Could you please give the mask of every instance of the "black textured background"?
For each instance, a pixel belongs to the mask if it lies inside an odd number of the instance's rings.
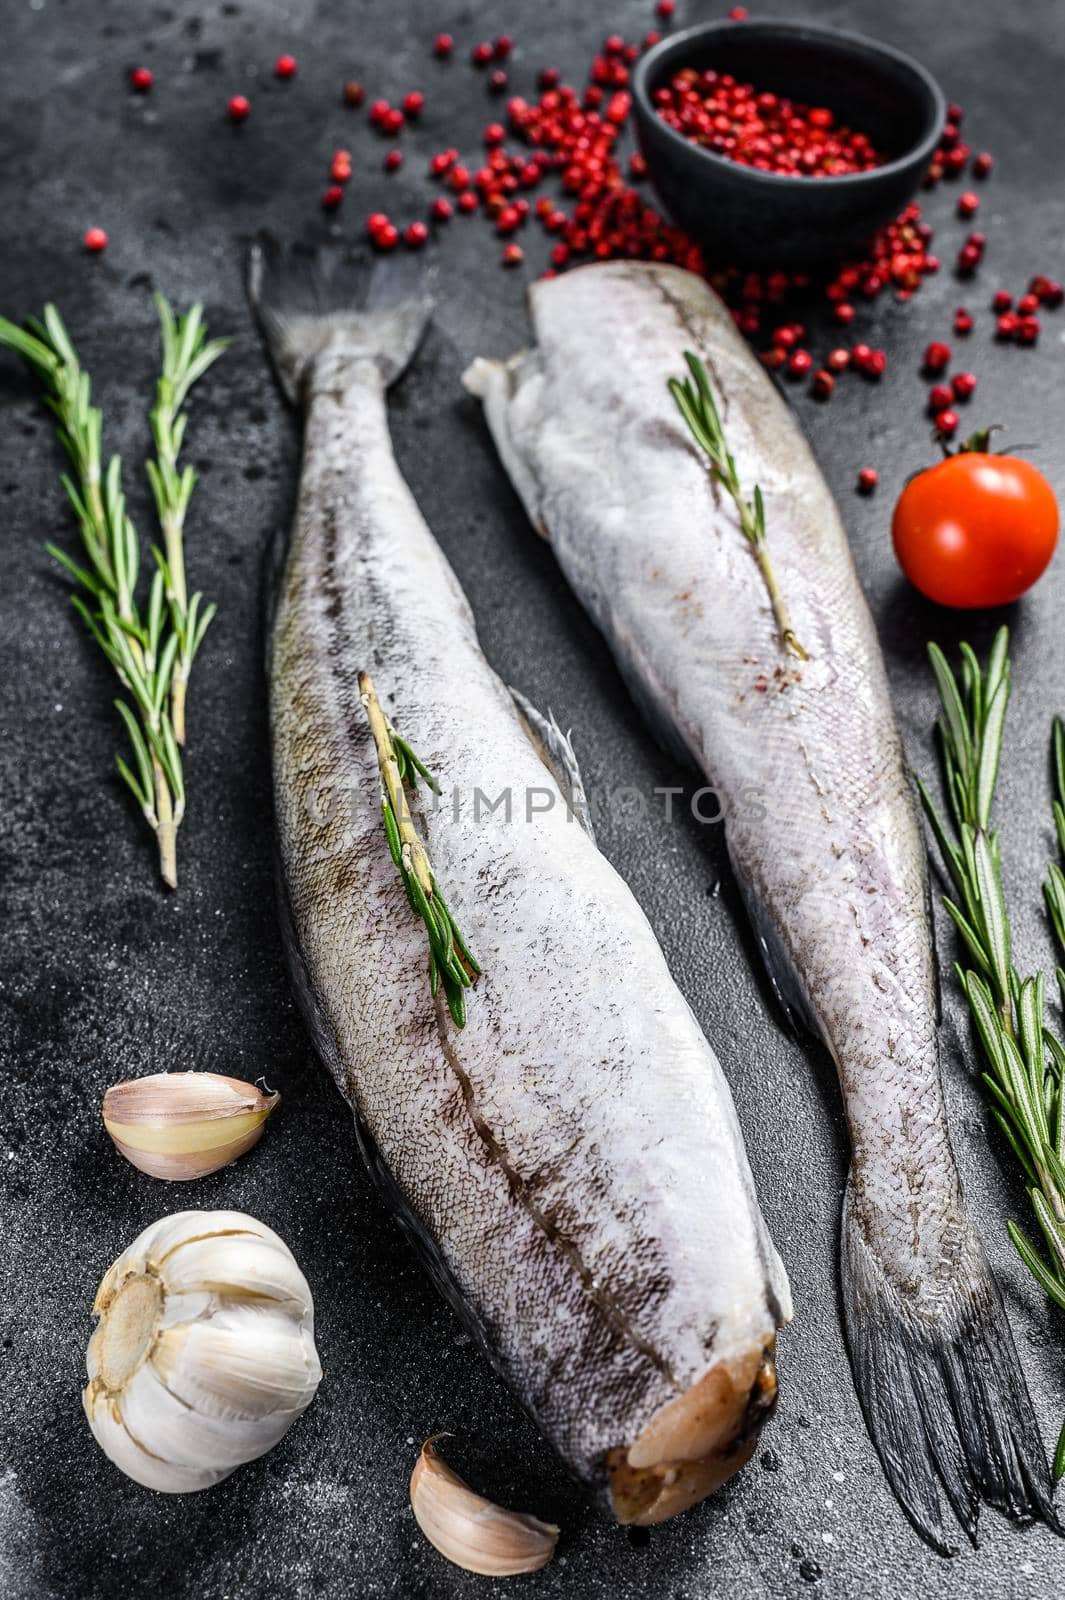
[[[158,890],[149,839],[109,770],[117,739],[108,673],[77,627],[42,541],[72,536],[57,481],[59,457],[32,383],[7,356],[0,361],[0,784],[3,1222],[0,1591],[6,1597],[453,1596],[488,1587],[448,1567],[418,1536],[405,1498],[408,1473],[423,1434],[453,1429],[461,1463],[486,1489],[564,1525],[556,1563],[511,1591],[589,1597],[1052,1595],[1065,1577],[1065,1544],[984,1513],[982,1549],[943,1562],[919,1545],[887,1491],[860,1417],[840,1336],[836,1281],[837,1222],[847,1143],[828,1065],[785,1039],[768,1007],[716,830],[604,814],[599,839],[640,897],[733,1085],[767,1215],[792,1277],[797,1318],[780,1340],[781,1409],[754,1464],[708,1505],[639,1541],[597,1517],[428,1286],[358,1168],[348,1112],[310,1055],[288,991],[274,918],[259,568],[268,537],[290,518],[296,475],[296,426],[276,395],[241,298],[241,243],[264,221],[284,236],[325,234],[317,203],[332,148],[352,147],[357,171],[337,226],[348,237],[381,202],[403,220],[425,209],[427,154],[451,142],[474,154],[493,105],[465,60],[471,43],[507,28],[516,38],[511,83],[527,93],[546,62],[578,81],[606,30],[638,37],[655,23],[647,0],[453,7],[395,0],[325,3],[3,0],[0,57],[0,308],[17,319],[56,298],[93,373],[144,529],[145,402],[156,361],[150,282],[180,303],[203,297],[211,329],[234,343],[195,401],[189,449],[202,475],[187,536],[191,578],[221,605],[194,678],[180,893]],[[920,350],[964,300],[983,312],[963,359],[981,375],[977,414],[1040,446],[1038,461],[1065,491],[1064,313],[1049,318],[1035,352],[993,346],[985,307],[992,289],[1063,269],[1060,104],[1065,38],[1061,0],[909,0],[776,3],[776,11],[864,27],[915,51],[968,110],[971,139],[999,157],[981,217],[991,240],[981,278],[962,290],[946,269],[909,305],[862,307],[858,328],[890,351],[891,369],[879,388],[852,379],[829,407],[799,404],[841,505],[881,630],[910,758],[927,769],[933,697],[922,655],[927,636],[987,644],[995,618],[952,619],[918,603],[896,574],[886,533],[895,493],[929,449],[916,376]],[[247,1208],[290,1241],[315,1291],[325,1379],[315,1405],[277,1450],[202,1496],[158,1498],[122,1479],[91,1442],[78,1402],[93,1289],[109,1262],[149,1220],[182,1204]],[[624,782],[647,791],[678,776],[636,720],[605,653],[511,495],[458,374],[474,353],[506,354],[526,336],[520,275],[498,269],[499,244],[479,219],[453,222],[443,245],[439,313],[413,374],[393,399],[398,459],[473,602],[487,654],[505,677],[572,726],[593,795]],[[131,1170],[111,1150],[98,1120],[103,1087],[123,1076],[190,1064],[271,1079],[285,1105],[254,1155],[190,1189],[167,1190]],[[1030,960],[1050,961],[1038,909],[1038,878],[1050,850],[1045,751],[1050,712],[1065,705],[1062,563],[1013,615],[1017,687],[1001,794],[1016,923]],[[1048,1440],[1065,1410],[1062,1317],[1051,1315],[1007,1244],[1003,1221],[1027,1203],[988,1134],[959,1011],[947,981],[946,1070],[954,1136],[972,1210],[982,1223]],[[338,101],[349,74],[388,97],[422,86],[429,102],[398,178],[381,176],[382,143]],[[964,232],[943,189],[927,202],[946,264]],[[132,97],[124,73],[140,61],[157,71],[155,92]],[[855,469],[869,461],[883,474],[874,499],[855,497]],[[457,35],[456,59],[445,68],[429,55],[438,27]],[[103,258],[86,258],[79,239],[90,223],[112,235]],[[251,121],[231,128],[224,103],[237,90],[252,95]],[[275,84],[271,63],[283,48],[299,56],[297,80]],[[681,0],[677,24],[725,11]],[[529,271],[543,262],[530,230]]]

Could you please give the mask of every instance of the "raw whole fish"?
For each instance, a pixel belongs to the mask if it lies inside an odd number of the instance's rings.
[[[923,845],[875,633],[835,505],[796,422],[720,301],[700,278],[671,267],[622,262],[590,266],[535,285],[530,295],[535,348],[504,363],[478,360],[468,373],[510,477],[655,727],[691,757],[723,797],[729,850],[778,994],[825,1041],[838,1067],[853,1145],[841,1240],[846,1331],[858,1393],[890,1483],[916,1528],[936,1547],[946,1549],[939,1488],[973,1537],[981,1498],[1022,1520],[1053,1517],[1050,1476],[1001,1299],[964,1207],[944,1110],[937,1043],[937,995]],[[686,348],[704,361],[746,494],[761,486],[771,560],[806,660],[781,642],[761,572],[731,502],[714,481],[666,386],[683,373]]]
[[[775,1398],[774,1331],[791,1315],[787,1280],[761,1216],[729,1089],[634,897],[593,843],[571,747],[556,727],[509,693],[481,654],[469,605],[399,472],[390,443],[385,394],[415,351],[427,310],[419,298],[395,300],[397,263],[381,264],[366,311],[355,312],[320,289],[318,310],[305,307],[292,268],[254,252],[249,286],[286,393],[304,409],[304,449],[299,501],[268,653],[273,770],[284,896],[301,996],[319,1048],[354,1111],[365,1156],[445,1292],[545,1433],[578,1474],[607,1494],[620,1521],[656,1523],[710,1493],[748,1459]],[[463,1029],[429,996],[426,928],[410,907],[383,830],[377,761],[358,682],[368,669],[384,710],[435,776],[445,798],[437,807],[410,800],[440,887],[483,971],[469,993]]]

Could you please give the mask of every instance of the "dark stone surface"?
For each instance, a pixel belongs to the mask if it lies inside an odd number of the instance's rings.
[[[681,1600],[714,1595],[1045,1596],[1061,1591],[1065,1548],[1041,1528],[1022,1533],[985,1511],[982,1548],[947,1563],[921,1547],[890,1496],[863,1428],[840,1336],[836,1281],[837,1224],[847,1153],[837,1089],[826,1061],[786,1039],[769,1009],[716,830],[613,816],[600,836],[647,910],[733,1084],[766,1212],[793,1279],[797,1319],[780,1340],[781,1409],[754,1464],[710,1504],[641,1540],[597,1517],[434,1295],[359,1171],[348,1111],[310,1055],[287,988],[274,917],[260,615],[260,558],[270,535],[291,516],[297,434],[270,381],[239,287],[242,240],[264,221],[283,235],[323,233],[317,201],[332,148],[353,147],[357,173],[339,226],[346,236],[383,200],[406,217],[424,203],[426,154],[451,141],[472,152],[491,105],[464,58],[472,41],[507,26],[518,38],[511,80],[526,92],[545,60],[576,76],[609,26],[638,37],[653,22],[645,0],[617,0],[609,12],[556,0],[520,8],[316,3],[5,0],[0,61],[0,157],[7,200],[0,283],[3,311],[20,318],[54,296],[90,364],[142,527],[150,521],[139,471],[156,343],[148,280],[179,302],[203,297],[211,327],[234,342],[195,404],[188,446],[202,473],[188,538],[191,575],[222,607],[195,677],[180,893],[157,890],[148,838],[108,769],[118,740],[107,672],[76,626],[42,540],[72,538],[57,479],[59,457],[32,383],[5,356],[0,377],[2,883],[3,1421],[0,1588],[6,1598],[452,1596],[485,1588],[446,1565],[418,1536],[406,1502],[406,1480],[422,1435],[451,1428],[468,1473],[497,1495],[560,1521],[565,1530],[555,1566],[507,1592]],[[920,350],[962,300],[984,312],[964,357],[981,375],[978,414],[1040,444],[1039,463],[1065,489],[1062,316],[1032,353],[992,346],[984,307],[992,289],[1060,268],[1065,222],[1058,111],[1065,52],[1060,4],[825,0],[816,17],[864,27],[917,53],[968,108],[973,140],[1000,158],[983,207],[991,243],[982,277],[963,291],[945,269],[908,307],[884,298],[859,319],[893,359],[879,388],[852,381],[830,407],[801,409],[842,505],[881,629],[909,754],[927,770],[933,696],[921,655],[927,636],[987,644],[996,618],[948,618],[918,603],[896,574],[886,532],[895,493],[929,449],[916,378]],[[90,1302],[103,1269],[144,1224],[180,1205],[244,1207],[281,1231],[305,1268],[316,1296],[325,1379],[317,1402],[280,1447],[206,1495],[158,1498],[122,1479],[92,1443],[78,1406]],[[498,244],[479,221],[455,222],[444,244],[439,314],[417,366],[392,406],[399,461],[473,601],[487,654],[503,674],[573,727],[592,791],[676,782],[676,772],[638,723],[603,650],[509,491],[458,374],[473,353],[507,353],[526,333],[519,276],[498,270]],[[184,1191],[165,1190],[128,1168],[108,1146],[97,1114],[103,1087],[122,1076],[190,1063],[271,1079],[286,1101],[259,1149],[233,1169]],[[1037,887],[1050,848],[1045,753],[1050,712],[1065,705],[1062,563],[1013,614],[1018,683],[1001,792],[1016,923],[1026,960],[1049,962]],[[945,1066],[958,1160],[1000,1278],[1047,1439],[1065,1411],[1062,1317],[1051,1314],[1012,1252],[1003,1225],[1027,1203],[988,1126],[948,973]],[[379,140],[339,105],[340,83],[354,72],[374,95],[423,86],[430,101],[403,174],[384,179]],[[942,190],[928,203],[949,262],[963,230]],[[143,59],[159,74],[151,97],[130,96],[124,70]],[[867,461],[881,468],[882,489],[868,502],[853,495],[854,471]],[[447,68],[428,55],[438,26],[455,32],[460,53]],[[241,130],[226,125],[225,100],[249,91],[254,114]],[[103,258],[86,259],[78,241],[90,223],[112,234]],[[273,57],[291,47],[301,64],[293,84],[273,83]],[[678,24],[712,13],[682,2]]]

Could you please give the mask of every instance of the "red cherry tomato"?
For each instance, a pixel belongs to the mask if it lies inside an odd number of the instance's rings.
[[[903,491],[894,511],[892,535],[895,552],[904,573],[920,592],[937,603],[956,608],[979,608],[1007,604],[1025,593],[1044,572],[1054,552],[1059,532],[1059,511],[1054,492],[1045,477],[1025,459],[977,450],[962,450],[913,478]]]

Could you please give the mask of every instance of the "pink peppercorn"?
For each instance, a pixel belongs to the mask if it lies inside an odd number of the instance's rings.
[[[976,376],[970,372],[962,372],[953,376],[951,380],[951,386],[954,398],[960,401],[968,400],[975,391],[977,384]]]
[[[973,159],[972,170],[974,176],[981,179],[986,178],[993,169],[993,158],[988,152],[981,152]]]
[[[383,164],[385,172],[393,172],[398,170],[402,166],[404,157],[402,152],[397,149],[393,149],[386,153]]]
[[[440,196],[433,200],[430,209],[433,220],[443,222],[449,221],[453,214],[453,209],[450,201],[446,197]]]
[[[1020,319],[1013,312],[1006,312],[998,317],[996,328],[996,336],[1002,340],[1010,340],[1017,334],[1020,323]]]
[[[518,266],[524,259],[524,253],[521,247],[515,242],[511,242],[504,248],[501,258],[502,264],[507,267]]]
[[[965,218],[975,215],[980,205],[980,198],[974,191],[965,191],[958,198],[957,207],[958,215]]]
[[[950,409],[944,409],[935,416],[935,424],[938,432],[943,436],[950,437],[957,431],[959,420],[956,413]]]
[[[297,73],[297,60],[292,54],[282,54],[276,59],[274,71],[277,78],[283,80],[291,79]]]
[[[152,88],[154,81],[154,73],[147,67],[136,67],[129,72],[129,81],[131,86],[136,92],[145,93]]]
[[[971,314],[964,308],[959,308],[955,311],[953,327],[956,334],[965,336],[971,333],[974,325],[974,320]]]
[[[340,204],[343,198],[344,191],[340,184],[332,184],[323,192],[321,204],[324,210],[335,210]]]
[[[1020,344],[1031,345],[1037,342],[1040,331],[1040,324],[1036,316],[1023,316],[1019,320],[1016,336]]]
[[[243,95],[234,95],[229,100],[227,110],[231,120],[239,123],[246,119],[250,113],[251,107],[250,99]]]
[[[924,355],[923,365],[926,372],[935,373],[942,372],[947,366],[951,357],[950,347],[944,341],[934,341],[927,346]]]
[[[454,47],[454,39],[449,33],[441,32],[436,36],[433,47],[434,54],[441,59],[447,59],[451,54]]]
[[[928,406],[933,415],[950,407],[954,398],[954,392],[951,386],[943,384],[937,384],[930,390],[928,398]]]
[[[429,232],[425,223],[421,221],[414,221],[408,225],[403,234],[404,244],[411,249],[420,249],[426,242],[429,236]]]
[[[403,99],[402,108],[405,114],[409,117],[414,118],[418,117],[424,108],[425,98],[421,91],[414,90],[406,94]]]
[[[814,373],[812,384],[812,391],[815,397],[821,399],[826,399],[830,398],[835,387],[835,379],[829,370],[821,368]]]
[[[83,242],[85,249],[91,253],[100,253],[106,248],[109,241],[106,231],[98,227],[90,227],[84,235]]]
[[[804,377],[809,374],[813,366],[813,358],[809,351],[803,348],[793,350],[788,360],[787,367],[789,376],[796,378]]]
[[[871,494],[875,489],[879,481],[879,474],[875,468],[864,467],[859,470],[857,477],[857,485],[860,492],[864,494]]]

